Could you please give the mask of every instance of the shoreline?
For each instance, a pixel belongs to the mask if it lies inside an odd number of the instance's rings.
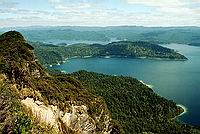
[[[166,58],[150,57],[135,57],[123,56],[110,55],[106,56],[76,56],[68,58],[65,59],[65,60],[55,63],[51,64],[47,64],[47,66],[51,67],[55,65],[59,65],[67,62],[67,60],[74,59],[80,59],[78,58],[82,59],[95,58],[102,58],[106,59],[115,58],[126,58],[135,59],[139,59],[143,60],[142,59],[152,60],[163,61],[161,60],[166,61],[185,61],[189,60],[187,58],[185,59],[174,59]]]
[[[181,107],[184,111],[175,117],[179,117],[187,113],[187,109],[184,105],[180,104],[178,104],[175,106]]]
[[[176,117],[171,118],[171,120],[175,120],[179,121],[178,117],[180,117],[185,114],[187,113],[187,109],[184,105],[180,104],[176,104],[176,106],[182,108],[183,110],[183,112],[178,115],[174,116]]]
[[[148,84],[141,80],[138,81],[150,88],[153,89],[153,85]]]

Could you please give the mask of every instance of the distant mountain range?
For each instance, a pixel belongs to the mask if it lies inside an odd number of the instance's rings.
[[[13,29],[20,31],[25,37],[27,39],[31,41],[46,41],[50,39],[53,40],[53,39],[60,40],[73,40],[80,41],[84,40],[91,41],[108,41],[114,39],[118,40],[139,41],[147,41],[155,43],[177,43],[195,45],[200,43],[200,27],[153,27],[131,26],[121,26],[99,27],[90,27],[68,26],[50,27],[34,26],[32,27],[26,27],[8,28],[4,28],[0,29],[0,31],[4,32],[8,30]]]

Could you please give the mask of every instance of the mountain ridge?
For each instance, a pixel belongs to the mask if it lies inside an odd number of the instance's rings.
[[[183,55],[177,52],[176,51],[156,44],[143,41],[132,42],[130,41],[120,41],[116,42],[113,42],[106,45],[102,45],[97,43],[95,44],[89,44],[81,43],[70,45],[64,46],[60,46],[49,44],[44,44],[40,42],[31,43],[35,48],[35,53],[42,64],[48,64],[46,65],[61,63],[67,59],[74,58],[84,58],[99,57],[103,58],[107,57],[128,58],[146,58],[155,59],[176,60],[187,60],[187,58]]]
[[[53,27],[35,27],[15,28],[11,28],[1,29],[1,31],[7,31],[13,29],[15,29],[21,32],[26,38],[27,39],[31,41],[46,41],[54,39],[61,40],[75,40],[79,41],[83,40],[98,41],[103,41],[115,39],[120,40],[124,40],[137,41],[142,40],[140,41],[145,41],[161,43],[171,43],[188,44],[199,43],[200,41],[199,39],[200,35],[200,27],[192,27],[188,26],[178,27],[154,27],[132,26],[115,26],[101,27],[97,27],[65,26],[61,26],[55,27],[57,26]]]
[[[60,75],[52,75],[48,74],[44,68],[39,64],[33,53],[33,49],[27,45],[26,41],[21,37],[23,37],[20,33],[15,31],[11,31],[4,34],[0,39],[1,40],[0,45],[0,73],[2,77],[1,82],[3,85],[5,84],[9,86],[3,90],[14,93],[18,101],[17,105],[21,106],[21,113],[23,113],[23,117],[19,116],[19,111],[14,111],[5,118],[1,120],[1,123],[4,124],[1,128],[9,133],[12,132],[21,133],[25,131],[28,132],[34,131],[38,133],[43,130],[47,132],[51,130],[54,133],[72,133],[76,134],[81,133],[109,133],[114,130],[114,129],[111,117],[103,98],[97,96],[90,93],[82,86],[80,82],[71,77]],[[18,117],[22,117],[21,118],[14,123],[13,120]],[[27,123],[30,125],[26,126],[26,120],[31,120]],[[9,122],[5,121],[9,119]]]

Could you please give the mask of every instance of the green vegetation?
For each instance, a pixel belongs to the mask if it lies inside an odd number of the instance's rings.
[[[173,119],[173,118],[183,112],[183,108],[177,107],[175,103],[157,95],[149,88],[134,78],[120,76],[119,77],[81,71],[71,74],[66,75],[55,71],[51,74],[47,73],[45,69],[38,63],[33,53],[34,48],[28,44],[20,33],[15,31],[10,31],[0,36],[0,130],[4,133],[20,133],[24,134],[29,133],[56,133],[46,124],[41,124],[36,121],[35,117],[30,116],[31,112],[23,106],[20,101],[28,97],[42,102],[46,105],[53,105],[58,107],[62,111],[69,111],[73,109],[67,109],[72,105],[83,105],[87,107],[87,113],[95,122],[95,133],[101,133],[107,125],[112,128],[111,134],[125,133],[129,134],[136,133],[142,134],[149,133],[178,134],[196,134],[200,133],[199,130],[191,126],[180,124]],[[48,56],[50,50],[58,53],[56,54],[65,54],[65,56],[61,55],[62,58],[77,56],[85,56],[91,54],[98,56],[115,55],[136,57],[143,53],[143,55],[159,55],[175,53],[173,50],[168,49],[155,45],[144,42],[116,42],[108,44],[107,46],[96,44],[91,45],[79,44],[67,47],[63,46],[59,47],[50,45],[42,46],[38,45],[35,51],[37,54],[40,48],[46,50],[40,54],[47,57],[51,60]],[[65,133],[76,133],[62,123],[64,122],[57,120],[61,125],[60,132]],[[108,119],[110,119],[110,113],[113,119],[109,125]],[[176,55],[182,57],[179,53]],[[155,53],[155,51],[159,52],[161,53]],[[47,51],[46,55],[43,54]],[[132,53],[134,49],[134,54]]]
[[[23,134],[34,133],[38,134],[41,133],[48,134],[52,134],[53,131],[45,125],[38,124],[38,122],[36,122],[35,117],[29,116],[30,113],[31,112],[26,109],[22,105],[20,101],[20,96],[13,88],[8,82],[0,80],[0,132],[4,134],[12,133],[17,134]]]
[[[184,110],[179,107],[177,107],[175,103],[157,95],[149,88],[137,80],[133,78],[129,77],[117,76],[112,76],[101,74],[83,71],[79,71],[72,74],[71,75],[82,82],[85,87],[93,93],[105,98],[108,107],[112,114],[113,119],[117,120],[122,125],[124,130],[126,134],[141,133],[145,133],[145,132],[149,133],[162,134],[195,134],[200,133],[200,131],[188,125],[180,124],[173,118],[178,115]]]
[[[100,121],[95,122],[96,128],[95,132],[99,133],[103,131],[104,125],[104,116],[109,116],[109,112],[104,101],[102,97],[99,97],[90,93],[84,88],[80,82],[73,78],[60,74],[49,75],[46,71],[37,61],[33,53],[33,47],[26,42],[21,34],[15,31],[10,31],[0,36],[0,75],[5,76],[5,78],[0,80],[0,81],[4,80],[0,87],[2,91],[7,91],[3,86],[7,81],[9,86],[14,87],[9,91],[16,93],[16,101],[13,96],[9,96],[13,94],[7,93],[5,94],[1,92],[0,97],[1,98],[4,98],[9,101],[8,106],[0,105],[0,110],[4,110],[0,114],[3,113],[0,117],[2,124],[7,124],[6,120],[7,114],[12,115],[16,115],[17,121],[15,126],[11,127],[1,126],[1,128],[10,131],[16,131],[16,133],[27,133],[30,131],[35,131],[40,132],[50,131],[52,127],[32,127],[34,120],[23,114],[21,114],[20,110],[17,109],[14,114],[8,112],[16,107],[10,106],[14,103],[21,104],[20,100],[27,98],[27,97],[44,102],[45,105],[51,105],[58,106],[59,110],[66,111],[69,105],[85,105],[88,109],[87,111],[90,117],[96,121],[97,115],[103,114],[99,119]],[[63,127],[61,131],[69,128]],[[12,122],[8,122],[8,125],[12,124]],[[9,95],[6,99],[5,96]],[[21,112],[26,114],[26,112]],[[14,116],[12,119],[16,118]],[[114,124],[113,124],[115,126],[119,126]],[[117,128],[115,130],[119,131]],[[13,101],[9,100],[13,99]],[[5,100],[3,99],[2,102]]]
[[[44,44],[40,42],[34,42],[36,43],[31,43],[35,49],[34,52],[37,56],[37,58],[40,60],[38,61],[44,65],[49,64],[56,64],[62,62],[64,60],[64,56],[63,58],[61,51],[62,53],[64,49],[64,46],[57,46],[49,44]]]
[[[23,112],[22,107],[18,99],[16,94],[12,92],[10,88],[7,83],[2,83],[4,82],[0,81],[0,132],[5,133],[9,133],[24,134],[30,130],[33,126],[32,122],[28,116]]]
[[[114,37],[120,40],[124,40],[125,39],[131,41],[138,41],[138,40],[142,41],[146,41],[158,43],[176,43],[185,44],[199,42],[200,32],[200,28],[198,27],[139,27],[124,26],[120,27],[110,27],[110,29],[106,31],[102,31],[99,33],[105,33],[109,37],[114,38]]]
[[[112,57],[121,57],[138,58],[142,57],[151,58],[158,58],[174,60],[184,60],[188,59],[184,56],[171,49],[166,48],[152,43],[140,41],[136,42],[124,41],[119,41],[121,42],[116,42],[110,43],[106,45],[96,44],[83,44],[83,43],[66,46],[59,46],[48,44],[44,44],[39,42],[33,43],[32,44],[35,48],[35,53],[42,64],[56,64],[61,62],[69,58],[75,58],[79,57],[81,58],[94,57],[103,57],[107,56]]]

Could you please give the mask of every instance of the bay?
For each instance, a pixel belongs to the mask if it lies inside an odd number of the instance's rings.
[[[84,70],[113,75],[117,75],[130,76],[138,79],[143,81],[148,84],[152,86],[153,90],[158,94],[166,98],[174,101],[178,104],[182,104],[187,108],[187,112],[179,118],[182,122],[194,125],[200,125],[200,113],[199,115],[200,107],[200,47],[189,46],[182,44],[167,44],[163,46],[177,50],[181,53],[185,55],[189,60],[185,61],[174,61],[164,60],[142,59],[120,58],[97,58],[75,59],[71,59],[61,65],[53,66],[53,68],[69,73],[74,72],[80,70]]]

